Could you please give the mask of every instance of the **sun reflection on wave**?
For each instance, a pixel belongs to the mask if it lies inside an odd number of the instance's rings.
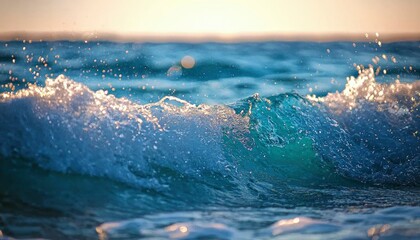
[[[377,111],[388,111],[395,114],[403,114],[411,112],[420,104],[420,80],[412,83],[402,83],[397,79],[394,83],[388,84],[384,84],[376,82],[375,77],[375,72],[372,66],[366,69],[362,67],[358,66],[359,71],[359,75],[356,79],[354,76],[347,78],[347,83],[344,90],[341,92],[329,93],[324,97],[316,97],[315,95],[307,96],[308,99],[313,102],[321,102],[328,106],[334,113],[340,113],[356,109],[365,103],[377,103]]]

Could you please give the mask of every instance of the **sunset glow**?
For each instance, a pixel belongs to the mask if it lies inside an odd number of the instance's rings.
[[[228,38],[238,36],[251,36],[285,34],[358,34],[368,32],[379,32],[383,34],[420,34],[420,18],[418,14],[420,7],[420,2],[414,0],[392,1],[388,0],[384,1],[377,0],[367,1],[360,0],[348,1],[336,1],[328,0],[308,1],[304,0],[288,1],[263,0],[259,1],[241,1],[237,0],[227,1],[215,0],[211,1],[193,0],[167,1],[163,0],[149,1],[142,0],[136,1],[132,0],[118,1],[113,0],[101,1],[67,1],[36,0],[31,2],[20,0],[0,0],[0,33],[21,32],[69,32],[73,33],[86,32],[122,34],[134,34],[146,36],[216,36]]]

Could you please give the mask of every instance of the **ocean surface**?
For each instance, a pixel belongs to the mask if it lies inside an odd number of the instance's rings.
[[[0,239],[301,239],[420,239],[420,42],[381,43],[379,38],[372,38],[362,42],[324,42],[176,43],[123,43],[100,41],[22,41],[0,42]]]

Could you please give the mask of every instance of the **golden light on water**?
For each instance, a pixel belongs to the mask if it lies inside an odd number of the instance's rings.
[[[181,226],[180,228],[179,226],[179,231],[183,233],[184,233],[188,232],[188,228],[185,226]]]
[[[281,220],[276,223],[276,225],[280,226],[285,225],[291,225],[296,224],[300,222],[300,219],[298,218],[292,218],[294,219],[289,219]]]
[[[278,221],[271,226],[271,234],[274,236],[281,235],[281,234],[303,228],[312,224],[318,223],[316,222],[318,221],[309,218],[303,217],[295,217],[297,218],[287,219],[283,219]]]
[[[391,225],[389,224],[383,224],[385,225],[380,225],[369,228],[367,232],[368,237],[369,237],[373,239],[379,239],[379,237],[380,235],[385,233],[391,229]]]
[[[189,230],[187,226],[183,224],[177,223],[175,223],[165,228],[166,232],[169,234],[169,238],[174,239],[184,238],[189,235]]]
[[[340,93],[329,93],[324,97],[317,97],[313,95],[306,96],[310,101],[317,102],[322,102],[328,106],[332,111],[339,114],[345,111],[351,111],[358,108],[364,101],[375,102],[377,106],[377,111],[387,111],[394,114],[399,115],[414,111],[416,104],[418,94],[420,87],[419,81],[412,84],[402,82],[397,78],[394,83],[386,84],[380,83],[376,81],[375,76],[379,74],[381,70],[379,66],[375,72],[373,65],[366,69],[359,64],[356,69],[360,72],[358,78],[352,77],[347,78],[347,82],[344,90]],[[384,75],[387,74],[387,70],[383,69],[382,71]],[[372,61],[378,61],[379,57],[375,57]],[[404,98],[400,97],[402,96],[407,96]]]

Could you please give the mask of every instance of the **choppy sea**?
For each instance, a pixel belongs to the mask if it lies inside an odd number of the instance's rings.
[[[360,42],[141,43],[124,43],[100,41],[20,41],[0,42],[0,239],[271,239],[420,239],[420,42],[404,42],[382,43],[377,38]]]

